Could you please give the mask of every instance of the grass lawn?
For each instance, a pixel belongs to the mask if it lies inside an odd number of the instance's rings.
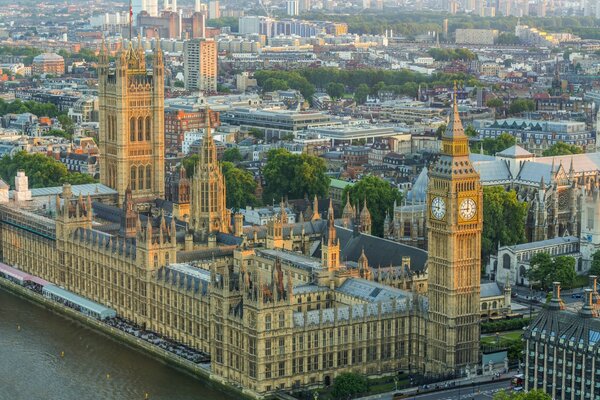
[[[521,339],[523,332],[521,329],[516,331],[504,332],[500,333],[500,343],[507,342],[513,342],[518,341]],[[490,336],[482,337],[480,342],[485,345],[492,345],[496,344],[496,338],[495,334]]]

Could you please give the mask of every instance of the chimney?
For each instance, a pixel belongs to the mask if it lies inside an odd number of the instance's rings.
[[[564,308],[564,305],[561,298],[560,297],[560,282],[553,282],[553,292],[552,297],[548,305],[548,308],[552,310],[559,310]]]
[[[584,291],[584,300],[583,305],[579,313],[580,316],[586,318],[597,316],[597,314],[594,310],[592,305],[593,299],[593,294],[592,289],[588,288],[587,287]]]

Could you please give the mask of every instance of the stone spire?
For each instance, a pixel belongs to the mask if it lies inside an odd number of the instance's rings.
[[[454,88],[453,108],[448,125],[445,131],[442,135],[442,153],[451,156],[468,156],[469,152],[468,141],[468,137],[465,135],[463,126],[459,114],[457,99],[457,86],[455,81]]]
[[[317,195],[314,196],[313,205],[313,214],[311,220],[316,221],[314,220],[319,220],[321,219],[321,215],[319,213],[318,200]]]

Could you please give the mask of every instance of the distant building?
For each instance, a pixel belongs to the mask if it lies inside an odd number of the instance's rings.
[[[482,139],[489,138],[496,138],[502,134],[507,133],[515,137],[517,141],[522,147],[535,154],[540,156],[544,150],[557,143],[562,142],[572,145],[578,146],[584,149],[595,148],[595,133],[587,129],[585,122],[571,121],[549,121],[525,119],[504,119],[502,120],[478,120],[472,123]]]
[[[219,0],[210,0],[208,6],[208,18],[211,19],[217,19],[221,17],[220,4]]]
[[[165,144],[166,148],[172,151],[182,151],[185,133],[193,131],[198,131],[205,128],[205,109],[191,110],[177,109],[173,106],[165,110],[164,124],[165,130]],[[211,115],[211,123],[213,127],[220,126],[219,113],[214,111],[210,111]]]
[[[64,58],[58,54],[52,53],[43,53],[33,58],[32,69],[32,74],[37,75],[48,74],[62,76],[65,72],[65,67]]]
[[[192,39],[184,43],[184,72],[185,88],[188,90],[197,90],[206,93],[215,93],[217,90],[217,49],[216,42],[212,39]]]
[[[498,36],[499,33],[498,30],[484,29],[457,29],[455,32],[455,40],[456,44],[466,44],[489,45],[493,45],[495,40]]]
[[[287,0],[286,5],[287,15],[291,16],[295,16],[299,15],[299,2],[296,0]]]

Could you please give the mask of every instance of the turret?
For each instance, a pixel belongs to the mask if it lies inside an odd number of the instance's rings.
[[[125,197],[123,202],[121,218],[119,234],[127,238],[132,238],[136,236],[138,215],[135,209],[135,204],[132,197],[132,192],[130,187],[128,186],[125,193]]]
[[[311,219],[313,221],[322,219],[321,218],[321,216],[319,212],[319,208],[317,196],[315,194],[313,202],[313,213]]]
[[[371,234],[372,223],[371,216],[371,215],[367,207],[366,197],[364,201],[363,209],[361,210],[360,217],[360,232],[362,233]]]

